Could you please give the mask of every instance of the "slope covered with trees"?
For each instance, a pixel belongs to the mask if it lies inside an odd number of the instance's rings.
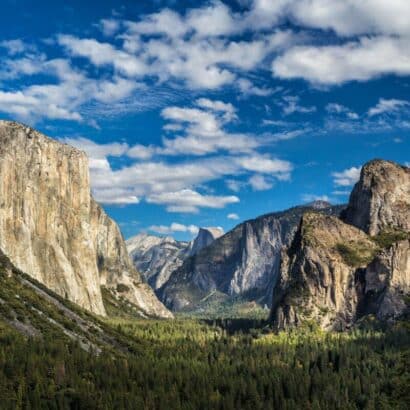
[[[3,409],[261,409],[265,408],[284,409],[375,409],[405,409],[409,401],[408,385],[410,376],[408,369],[410,337],[407,326],[400,324],[386,332],[373,330],[359,330],[346,334],[327,333],[307,328],[296,332],[273,334],[254,329],[243,332],[228,332],[234,323],[225,321],[216,326],[188,320],[171,322],[132,321],[119,319],[110,323],[117,335],[129,341],[127,351],[107,349],[98,353],[85,351],[77,341],[68,341],[63,337],[48,336],[32,339],[24,337],[1,321],[0,336],[0,396]]]

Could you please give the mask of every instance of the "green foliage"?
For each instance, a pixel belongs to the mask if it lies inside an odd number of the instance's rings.
[[[117,292],[124,293],[124,292],[128,292],[130,289],[127,285],[120,283],[118,283],[116,288]]]
[[[407,239],[410,239],[410,232],[408,232],[397,230],[386,230],[371,238],[380,248],[388,248],[393,244],[396,242]]]
[[[335,246],[337,251],[341,256],[344,262],[348,265],[354,267],[358,267],[366,265],[370,263],[373,259],[376,253],[376,248],[370,248],[367,244],[358,242],[356,243],[339,243]]]
[[[208,320],[180,319],[169,321],[135,319],[134,307],[103,288],[106,311],[122,316],[103,321],[59,297],[17,271],[9,278],[0,268],[0,409],[142,409],[147,410],[230,409],[374,409],[406,409],[410,400],[409,393],[410,325],[406,323],[387,330],[374,330],[370,325],[350,333],[325,333],[309,322],[300,330],[274,334],[261,319],[230,319]],[[40,332],[30,337],[30,328]],[[78,337],[68,337],[72,333]]]
[[[85,352],[78,343],[64,341],[47,336],[41,339],[26,339],[0,321],[0,390],[2,409],[172,409],[297,409],[369,409],[374,408],[387,409],[405,409],[409,399],[408,385],[410,376],[408,367],[410,334],[407,327],[397,327],[385,332],[371,330],[340,334],[305,329],[278,334],[266,333],[266,328],[249,327],[259,324],[224,320],[207,323],[195,320],[158,321],[111,319],[108,324],[135,344],[136,349],[126,352],[107,352],[97,355]]]

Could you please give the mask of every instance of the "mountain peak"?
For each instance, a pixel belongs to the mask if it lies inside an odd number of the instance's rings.
[[[199,251],[212,243],[216,239],[222,236],[224,233],[223,229],[219,227],[200,227],[197,237],[193,241],[191,250],[190,255],[192,256],[199,252]]]
[[[314,209],[325,209],[330,207],[333,205],[329,202],[324,200],[316,200],[305,205]]]
[[[376,159],[365,164],[362,169],[359,181],[356,184],[351,194],[348,207],[345,213],[344,218],[346,222],[355,226],[372,235],[375,235],[387,229],[398,229],[410,231],[410,168],[403,166],[391,161]]]
[[[0,195],[2,203],[0,210],[0,248],[15,266],[60,295],[93,312],[102,315],[106,314],[100,286],[104,286],[114,293],[120,293],[147,315],[168,317],[172,316],[156,298],[151,289],[142,282],[129,257],[120,231],[117,225],[94,200],[90,194],[88,158],[84,152],[53,139],[25,125],[11,121],[0,121],[0,146],[1,150],[0,173]]]

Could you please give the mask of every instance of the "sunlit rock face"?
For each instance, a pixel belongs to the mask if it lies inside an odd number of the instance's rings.
[[[212,243],[218,238],[222,236],[224,232],[221,228],[213,227],[207,227],[203,228],[200,228],[198,234],[192,243],[190,251],[188,256],[192,256],[196,254],[204,248],[208,246]]]
[[[304,216],[291,246],[283,252],[278,283],[274,288],[271,319],[275,326],[280,329],[296,326],[311,320],[323,328],[341,330],[352,326],[367,315],[373,315],[381,320],[394,320],[409,314],[410,268],[410,169],[388,161],[372,160],[363,167],[359,181],[353,189],[348,206],[341,219],[313,213]]]
[[[360,179],[352,191],[348,207],[344,218],[346,222],[355,226],[372,235],[375,235],[387,229],[395,228],[407,231],[410,231],[410,168],[389,161],[379,160],[374,160],[367,163],[362,169]]]
[[[173,271],[180,267],[186,258],[194,255],[205,247],[210,245],[213,241],[222,235],[223,231],[219,228],[205,227],[207,228],[200,228],[198,233],[194,240],[188,242],[182,241],[178,241],[169,236],[165,236],[161,237],[144,233],[135,236],[126,241],[128,251],[135,266],[139,270],[146,281],[156,290],[163,286],[168,280]]]
[[[278,276],[282,248],[290,244],[297,229],[300,219],[304,212],[311,209],[320,209],[323,213],[339,214],[343,207],[322,203],[292,208],[286,211],[268,214],[241,224],[217,239],[209,245],[185,260],[181,267],[174,271],[167,282],[157,291],[161,299],[172,310],[192,310],[197,309],[201,302],[215,295],[230,299],[241,298],[245,300],[254,301],[262,306],[271,304],[272,292]]]
[[[0,121],[0,248],[9,257],[13,264],[62,296],[95,313],[105,315],[101,292],[101,283],[116,291],[119,283],[125,284],[121,289],[126,297],[148,314],[163,316],[172,316],[157,299],[147,285],[142,284],[140,277],[130,261],[122,236],[117,226],[91,197],[87,154],[72,147],[49,138],[30,128],[14,122]]]
[[[161,237],[143,233],[131,238],[126,241],[128,251],[135,266],[144,278],[150,285],[155,290],[164,285],[168,280],[172,272],[182,265],[185,258],[189,255],[190,247],[190,243],[177,241],[173,238],[169,236]]]
[[[283,255],[280,273],[280,279],[273,293],[272,312],[272,320],[278,328],[297,326],[308,320],[313,320],[323,328],[342,329],[349,327],[354,323],[360,294],[357,290],[356,278],[375,254],[377,246],[364,232],[350,225],[345,224],[338,218],[315,213],[307,213],[303,217],[292,247]],[[339,250],[339,246],[347,245],[353,249],[360,248],[361,258],[349,260],[349,256]]]

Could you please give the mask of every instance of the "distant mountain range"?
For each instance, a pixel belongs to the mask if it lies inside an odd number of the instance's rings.
[[[360,179],[353,191],[348,205],[333,206],[327,202],[321,201],[262,216],[242,223],[230,231],[192,253],[190,244],[177,242],[171,238],[140,237],[139,246],[136,239],[129,240],[128,246],[137,267],[153,286],[157,295],[168,308],[176,312],[198,313],[205,316],[215,314],[233,315],[247,305],[250,309],[271,308],[271,318],[278,327],[297,324],[312,317],[326,328],[344,328],[350,326],[366,312],[375,314],[382,318],[395,317],[407,311],[405,300],[397,295],[409,292],[410,276],[410,260],[408,242],[410,227],[410,169],[388,161],[374,160],[364,166]],[[304,297],[296,297],[293,292],[300,293]]]
[[[335,206],[323,201],[264,215],[240,224],[225,234],[218,228],[201,228],[193,242],[179,242],[170,237],[157,237],[143,233],[125,242],[118,227],[91,197],[87,157],[83,152],[49,138],[29,127],[11,121],[0,121],[0,274],[4,291],[0,299],[0,316],[11,325],[24,333],[37,332],[31,304],[14,304],[15,294],[22,300],[44,298],[42,308],[46,309],[52,302],[54,315],[63,302],[70,301],[95,315],[106,315],[173,318],[171,311],[208,316],[233,316],[262,311],[278,329],[314,322],[326,329],[344,330],[372,316],[387,322],[408,316],[410,283],[410,168],[389,161],[373,160],[363,166],[359,180],[353,190],[348,204]],[[18,311],[26,311],[27,322],[20,321]],[[73,317],[79,313],[73,308],[67,315]]]
[[[162,301],[172,310],[207,313],[222,304],[235,307],[244,303],[253,302],[260,306],[270,307],[273,287],[279,270],[280,254],[283,247],[289,245],[296,231],[302,215],[308,210],[317,210],[326,214],[339,215],[345,206],[335,206],[323,201],[317,201],[305,206],[294,207],[286,211],[267,214],[240,224],[224,235],[206,228],[200,229],[198,236],[193,242],[178,242],[170,237],[159,237],[141,234],[127,241],[127,247],[137,268],[154,289]]]
[[[163,286],[168,280],[172,272],[178,268],[183,262],[187,258],[196,254],[203,248],[211,244],[214,240],[223,235],[223,231],[219,228],[211,227],[200,228],[198,233],[195,239],[189,242],[176,241],[175,239],[169,236],[160,237],[143,233],[131,238],[126,241],[128,251],[136,267],[148,283],[156,290]]]

